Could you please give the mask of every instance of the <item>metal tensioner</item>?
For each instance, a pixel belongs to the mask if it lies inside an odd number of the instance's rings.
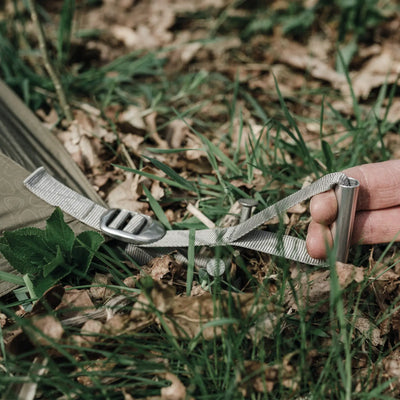
[[[162,224],[145,215],[121,209],[110,209],[103,214],[100,221],[100,229],[109,236],[122,241],[135,244],[140,244],[153,243],[160,239],[165,235],[166,231]]]

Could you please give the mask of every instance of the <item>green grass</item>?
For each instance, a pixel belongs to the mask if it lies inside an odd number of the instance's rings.
[[[87,347],[73,341],[74,335],[82,336],[79,327],[65,326],[63,340],[48,339],[47,345],[32,346],[21,352],[4,352],[7,329],[0,330],[0,391],[3,400],[13,398],[16,384],[37,382],[36,398],[124,399],[124,392],[141,399],[159,395],[162,388],[170,385],[164,374],[170,372],[178,376],[190,396],[199,399],[391,399],[391,380],[385,374],[381,361],[398,347],[395,332],[390,331],[383,346],[373,346],[373,325],[361,334],[355,326],[361,314],[377,325],[394,317],[398,311],[398,297],[390,298],[384,311],[379,309],[375,293],[376,273],[373,268],[360,283],[341,289],[334,268],[330,273],[330,292],[316,304],[306,304],[295,291],[293,302],[297,309],[288,309],[287,291],[299,287],[301,275],[294,277],[292,264],[287,260],[243,251],[240,255],[233,249],[216,250],[219,257],[232,259],[237,270],[214,279],[194,267],[195,247],[189,246],[189,270],[179,281],[172,281],[182,298],[187,298],[194,286],[201,285],[211,293],[213,320],[204,320],[202,331],[192,335],[181,331],[181,338],[174,333],[175,316],[161,310],[151,293],[156,285],[151,279],[138,279],[136,289],[128,289],[124,283],[125,278],[147,274],[119,249],[103,246],[87,274],[89,278],[98,272],[110,274],[110,282],[106,287],[114,294],[124,294],[136,305],[139,293],[147,295],[144,317],[149,322],[144,328],[110,333],[105,330],[94,335],[95,345]],[[319,105],[308,105],[303,95],[284,97],[277,80],[273,105],[256,91],[222,73],[210,71],[185,71],[167,79],[163,71],[166,61],[162,52],[131,53],[103,65],[86,65],[77,70],[70,65],[72,1],[65,1],[56,41],[53,45],[56,66],[72,104],[80,99],[88,99],[104,113],[110,105],[126,105],[143,102],[148,112],[157,112],[161,135],[175,118],[184,121],[201,144],[203,173],[169,166],[169,156],[185,157],[187,149],[161,149],[154,145],[150,134],[144,139],[149,153],[139,158],[137,170],[131,170],[119,156],[114,165],[163,184],[165,195],[158,204],[149,190],[145,189],[152,210],[165,226],[175,229],[204,229],[203,223],[185,213],[182,204],[191,200],[209,218],[218,224],[240,197],[254,197],[260,200],[260,209],[299,189],[308,176],[316,177],[356,165],[390,158],[391,154],[384,144],[386,133],[398,132],[398,126],[387,122],[387,112],[381,119],[378,112],[384,104],[391,104],[398,91],[397,86],[382,86],[373,104],[363,104],[352,94],[353,115],[347,116],[335,109],[330,100],[337,95],[318,88],[311,94],[323,98]],[[334,6],[320,0],[312,10],[295,3],[285,11],[274,12],[267,10],[248,21],[242,36],[249,38],[260,32],[267,33],[278,24],[292,37],[311,29],[320,13],[326,12],[330,19],[339,18],[339,39],[356,29],[355,42],[362,40],[381,19],[375,15],[377,2],[333,2],[344,12],[331,15]],[[27,34],[8,21],[1,21],[0,26],[0,75],[19,93],[33,110],[50,105],[46,93],[55,93],[40,64],[34,71],[30,67],[39,57]],[[18,303],[3,301],[0,310],[25,330],[27,337],[41,335],[28,318],[21,318],[15,312]],[[317,108],[317,117],[307,119],[321,126],[316,145],[311,145],[304,137],[304,116],[296,109]],[[216,17],[214,36],[235,31],[238,19],[230,16],[227,10]],[[253,302],[243,316],[235,299],[236,293],[254,293]],[[351,261],[367,270],[369,252],[364,248],[354,248]],[[388,248],[376,261],[392,271],[397,266]],[[352,86],[348,68],[351,57],[343,51],[338,56],[340,67]],[[306,214],[290,229],[293,235],[305,237]],[[182,211],[183,219],[170,223],[164,213],[169,209]],[[34,359],[47,359],[47,372],[39,377]],[[260,135],[243,113],[247,112],[263,128]],[[259,322],[269,322],[256,339],[252,331]],[[216,105],[221,106],[219,114],[207,115],[203,110]],[[246,138],[243,148],[236,146],[235,126],[240,138]],[[358,29],[358,15],[368,15],[367,23]],[[261,175],[265,178],[262,186],[255,188],[250,185]],[[215,337],[206,340],[201,332],[216,331]],[[18,17],[21,25],[29,16],[25,9]],[[149,165],[163,175],[142,170]],[[279,232],[283,223],[267,228]],[[76,288],[87,289],[87,281],[82,281]],[[50,314],[61,318],[61,312],[51,310]],[[130,306],[126,306],[122,315],[129,316]],[[241,181],[249,186],[237,186],[233,181]],[[267,379],[263,368],[275,376]],[[314,270],[306,270],[308,279]],[[52,103],[59,108],[53,94]],[[29,47],[18,47],[22,41]],[[244,2],[234,2],[239,8]],[[223,334],[217,334],[223,325]]]

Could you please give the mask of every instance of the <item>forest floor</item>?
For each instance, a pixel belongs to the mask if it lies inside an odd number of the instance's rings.
[[[63,105],[43,61],[37,29],[22,1],[6,1],[1,9],[0,75],[60,140],[109,207],[124,208],[157,217],[168,229],[202,229],[215,225],[223,227],[238,221],[238,198],[251,197],[259,200],[258,211],[326,174],[360,164],[400,158],[400,91],[397,84],[400,71],[400,8],[396,1],[328,2],[322,0],[251,2],[228,0],[123,0],[85,1],[59,0],[50,2],[36,1],[46,40],[47,53],[61,83],[68,105]],[[105,244],[98,252],[85,278],[78,281],[76,275],[51,288],[29,313],[14,301],[1,307],[2,326],[0,388],[5,395],[28,389],[36,399],[223,399],[387,399],[400,397],[400,373],[399,326],[400,271],[397,246],[354,246],[348,264],[331,265],[330,269],[309,267],[268,255],[230,249],[227,273],[214,279],[192,264],[191,271],[168,254],[140,267]],[[268,229],[304,238],[310,218],[307,203],[303,203],[268,224]]]

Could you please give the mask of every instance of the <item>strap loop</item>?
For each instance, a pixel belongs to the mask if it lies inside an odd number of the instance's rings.
[[[137,235],[135,229],[120,229],[109,224],[108,218],[116,211],[110,211],[75,192],[61,183],[51,176],[41,167],[31,174],[24,182],[25,186],[33,193],[51,205],[59,207],[65,212],[91,227],[98,230],[103,229],[109,235],[130,243],[126,248],[127,253],[143,261],[147,262],[149,258],[189,247],[189,231],[181,230],[171,230],[166,232],[159,222],[152,221],[150,217],[141,214],[131,213],[146,219],[147,224]],[[315,195],[333,188],[337,184],[349,185],[349,179],[344,173],[333,173],[324,176],[312,184],[294,193],[261,211],[245,221],[233,227],[223,228],[207,229],[196,231],[195,238],[195,246],[232,246],[254,250],[280,256],[303,263],[313,265],[322,265],[325,261],[312,258],[308,255],[304,240],[290,236],[279,236],[275,233],[258,230],[261,225],[295,205],[310,198]],[[138,221],[129,220],[128,224],[133,224]],[[123,215],[118,214],[123,220]]]

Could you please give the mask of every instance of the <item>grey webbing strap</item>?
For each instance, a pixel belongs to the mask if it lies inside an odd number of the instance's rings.
[[[254,250],[280,256],[306,264],[321,265],[325,261],[311,258],[306,251],[305,241],[291,236],[279,236],[275,233],[256,230],[259,226],[297,204],[315,195],[328,190],[339,184],[345,183],[349,180],[344,173],[333,173],[326,175],[307,187],[285,198],[256,214],[248,220],[233,227],[200,230],[195,233],[195,246],[232,246]],[[107,209],[78,194],[58,181],[46,172],[43,168],[39,168],[24,181],[25,186],[33,193],[51,205],[59,207],[65,212],[91,227],[100,230],[100,221]],[[170,230],[160,239],[151,243],[143,244],[128,244],[126,248],[127,253],[138,259],[138,262],[146,262],[155,255],[166,254],[176,249],[189,247],[189,230]]]

